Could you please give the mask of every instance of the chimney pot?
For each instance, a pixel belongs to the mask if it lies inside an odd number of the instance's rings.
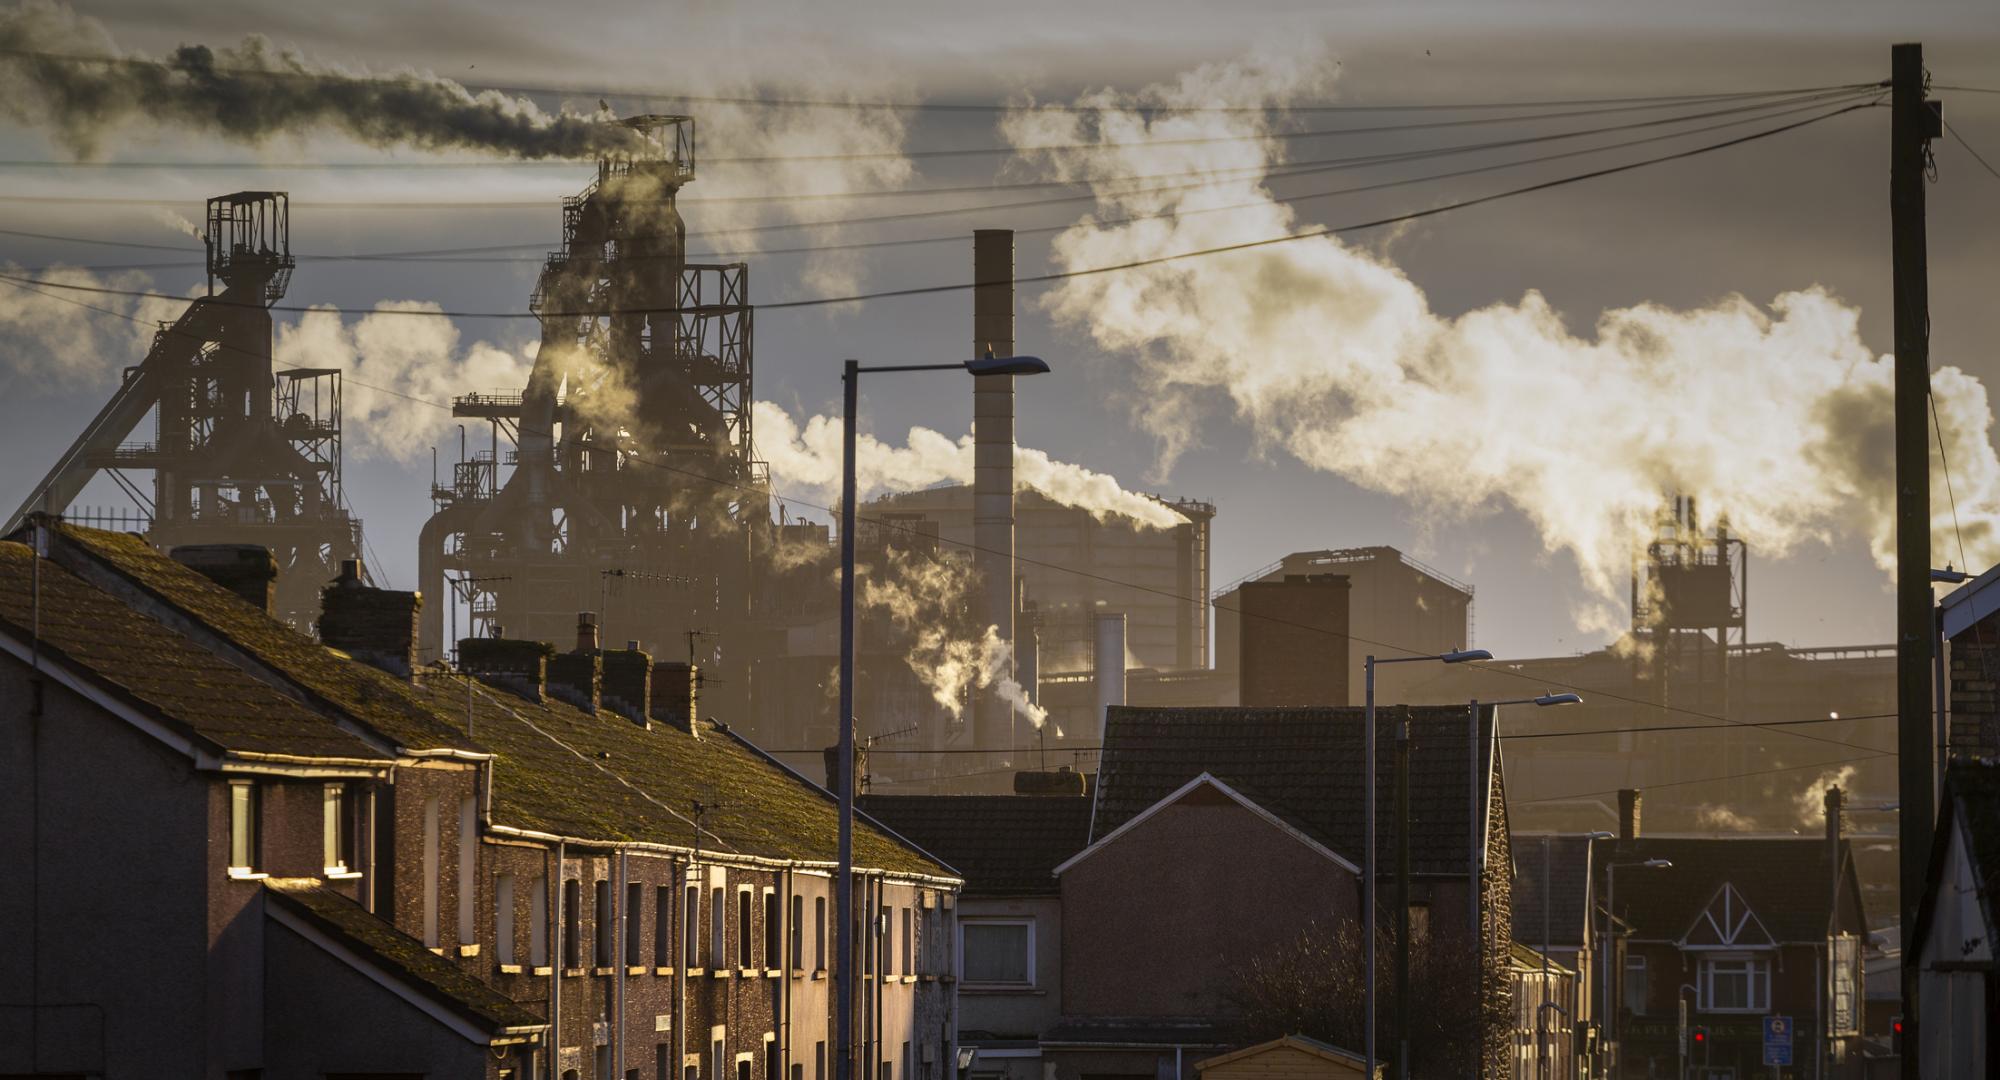
[[[596,613],[587,611],[578,613],[576,631],[576,652],[581,653],[593,653],[599,650],[599,639]]]
[[[1619,802],[1619,840],[1630,841],[1639,838],[1641,825],[1641,791],[1637,789],[1621,789],[1618,794]]]
[[[356,559],[343,559],[340,563],[338,576],[336,583],[345,586],[362,584],[360,568],[360,561]]]

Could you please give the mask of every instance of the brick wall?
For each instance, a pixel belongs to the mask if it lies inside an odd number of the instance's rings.
[[[1970,757],[2000,754],[2000,617],[1989,616],[1954,639],[1949,644],[1949,724],[1953,754]]]

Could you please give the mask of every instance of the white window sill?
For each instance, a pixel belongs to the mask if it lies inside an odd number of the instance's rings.
[[[329,868],[324,871],[324,879],[330,881],[340,881],[361,879],[366,875],[360,870],[347,870],[343,868]]]
[[[458,955],[463,958],[477,957],[480,953],[481,946],[476,943],[472,944],[460,945],[458,948]]]
[[[267,879],[270,875],[266,872],[260,872],[249,868],[239,867],[230,867],[227,874],[231,879],[242,880],[260,880]]]
[[[503,963],[498,965],[498,970],[499,974],[508,975],[518,975],[523,973],[523,969],[522,965],[516,964],[507,964]]]

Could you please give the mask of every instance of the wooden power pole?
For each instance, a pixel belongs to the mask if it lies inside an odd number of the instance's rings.
[[[1921,1032],[1917,1030],[1915,955],[1911,947],[1931,842],[1935,801],[1932,714],[1933,593],[1930,580],[1931,536],[1928,411],[1928,324],[1925,192],[1929,140],[1941,133],[1941,115],[1927,97],[1921,44],[1899,44],[1892,48],[1891,188],[1894,349],[1894,389],[1897,579],[1897,677],[1900,831],[1900,911],[1903,944],[1902,996],[1905,1031],[1902,1076],[1916,1078]]]

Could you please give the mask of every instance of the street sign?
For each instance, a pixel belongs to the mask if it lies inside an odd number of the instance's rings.
[[[1793,1062],[1793,1026],[1790,1016],[1769,1015],[1763,1018],[1763,1064],[1771,1066],[1790,1066]]]

